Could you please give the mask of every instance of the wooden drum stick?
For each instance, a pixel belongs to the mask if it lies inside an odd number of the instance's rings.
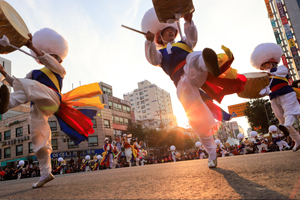
[[[143,32],[132,28],[128,27],[124,25],[120,25],[123,27],[136,32],[141,34],[145,35],[147,34]]]

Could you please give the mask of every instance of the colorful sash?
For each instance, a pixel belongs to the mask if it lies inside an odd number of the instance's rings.
[[[19,173],[20,172],[21,174],[20,170],[24,167],[20,165],[19,165],[13,174],[14,177],[17,173]]]
[[[61,170],[62,166],[62,162],[59,162],[58,167],[53,171],[56,172],[57,172]]]
[[[85,160],[85,161],[82,165],[80,169],[83,170],[83,168],[85,168],[89,161],[87,160]]]
[[[212,98],[216,100],[220,104],[222,100],[225,95],[242,92],[246,83],[247,79],[244,75],[238,74],[236,69],[231,68],[231,65],[234,59],[234,57],[231,51],[226,47],[222,45],[222,49],[224,50],[225,54],[224,53],[220,54],[218,54],[218,58],[220,69],[222,74],[218,77],[215,77],[209,73],[206,81],[204,85],[201,87],[204,91],[207,94]]]
[[[77,145],[81,142],[86,140],[89,134],[93,134],[94,132],[92,120],[95,115],[96,115],[97,111],[92,110],[88,109],[78,110],[73,108],[73,106],[82,107],[90,106],[97,107],[103,109],[105,104],[102,104],[100,99],[98,95],[102,94],[101,88],[98,83],[92,83],[92,84],[81,86],[72,90],[65,94],[61,95],[62,98],[60,106],[58,110],[55,114],[60,125],[62,131],[64,132],[71,138],[75,145]],[[53,82],[56,87],[60,90],[59,84],[57,79],[51,70],[42,67],[41,71],[46,74],[49,79]]]
[[[94,166],[91,167],[93,171],[97,170],[98,167],[101,161],[102,160],[97,160],[94,165]]]

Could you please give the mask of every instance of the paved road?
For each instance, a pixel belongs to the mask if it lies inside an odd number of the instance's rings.
[[[123,168],[111,170],[104,170],[92,172],[60,175],[55,176],[55,180],[50,182],[42,188],[36,189],[31,188],[33,182],[38,181],[38,178],[30,178],[18,180],[4,181],[0,181],[0,198],[3,199],[110,199],[290,199],[300,199],[300,175],[299,171],[300,163],[300,152],[285,151],[281,152],[219,158],[218,161],[218,168],[210,169],[207,166],[207,159],[203,160],[183,161],[182,162],[148,165],[141,167]]]

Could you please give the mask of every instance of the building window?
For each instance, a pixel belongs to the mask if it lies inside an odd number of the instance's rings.
[[[32,153],[33,153],[33,147],[32,142],[29,142],[28,145],[28,149],[29,151],[27,152]]]
[[[112,121],[114,124],[114,116],[112,114]]]
[[[51,141],[52,149],[54,150],[58,150],[58,144],[57,139],[52,139]]]
[[[143,100],[144,98],[144,96],[142,96],[141,95],[140,100]]]
[[[89,147],[98,146],[98,137],[96,136],[92,136],[88,137],[88,139]]]
[[[21,127],[17,128],[16,129],[16,137],[24,136],[23,135],[23,128]]]
[[[112,90],[108,88],[104,87],[103,88],[103,94],[106,94],[112,96]]]
[[[110,121],[106,119],[104,119],[104,127],[106,128],[110,128]]]
[[[140,95],[143,95],[143,92],[139,92]]]
[[[141,109],[143,109],[147,106],[143,105],[142,104]]]
[[[74,143],[70,138],[68,141],[68,148],[70,149],[74,148],[78,148],[79,146],[74,144]]]
[[[120,104],[118,104],[118,110],[121,111],[122,111],[122,105]]]
[[[108,101],[109,109],[113,109],[113,103],[110,101]]]
[[[23,155],[23,145],[21,144],[22,145],[17,145],[16,148],[16,156],[17,156]]]
[[[30,134],[30,125],[28,125],[28,134]]]
[[[93,124],[93,128],[96,128],[97,126],[96,119],[93,119],[91,120]]]
[[[5,148],[4,151],[4,158],[10,158],[11,156],[11,148],[9,147],[7,148]]]
[[[141,104],[144,104],[146,102],[142,101],[141,100]]]
[[[128,125],[129,123],[128,124],[128,119],[124,118],[124,125]]]
[[[297,0],[297,2],[300,9],[300,0]]]
[[[7,140],[11,138],[11,134],[10,130],[6,131],[4,133],[4,140]]]
[[[122,124],[124,124],[124,119],[120,117],[120,124],[124,125]]]
[[[50,121],[48,122],[50,127],[51,131],[56,131],[57,129],[57,122],[55,121]]]
[[[120,118],[116,116],[115,117],[115,123],[118,124],[120,123]]]

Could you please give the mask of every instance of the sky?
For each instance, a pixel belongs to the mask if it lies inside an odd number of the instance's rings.
[[[136,29],[141,29],[141,21],[146,11],[153,7],[152,0],[83,0],[6,0],[21,16],[32,34],[45,27],[53,29],[65,37],[69,46],[69,53],[62,65],[64,66],[67,72],[64,81],[63,93],[81,85],[102,81],[112,86],[114,96],[123,99],[123,94],[130,92],[138,87],[137,83],[144,80],[148,80],[170,93],[173,107],[173,111],[177,118],[179,126],[185,127],[188,122],[183,108],[176,95],[176,89],[173,83],[161,68],[153,66],[146,61],[144,50],[145,36],[121,27],[122,24]],[[198,42],[194,50],[200,51],[207,47],[214,49],[218,53],[222,53],[221,44],[230,48],[235,58],[232,67],[238,70],[238,73],[257,72],[250,64],[250,56],[253,50],[258,44],[266,42],[276,42],[272,29],[265,4],[263,0],[193,0],[195,11],[192,17],[198,30]],[[37,68],[42,68],[32,58],[20,52],[14,52],[0,56],[12,61],[12,75],[22,78],[30,71]],[[219,106],[228,112],[228,106],[249,101],[249,99],[239,98],[236,94],[226,96]],[[231,119],[238,122],[246,131],[249,126],[245,117]],[[23,50],[28,51],[27,47],[22,47]],[[180,20],[183,27],[184,20]]]

